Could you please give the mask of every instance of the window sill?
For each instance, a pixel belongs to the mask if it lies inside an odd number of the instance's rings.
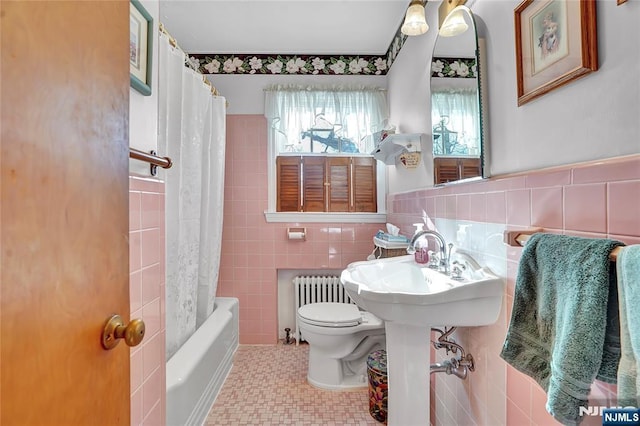
[[[267,223],[386,223],[386,213],[321,213],[285,212],[270,212],[264,211],[265,216]]]

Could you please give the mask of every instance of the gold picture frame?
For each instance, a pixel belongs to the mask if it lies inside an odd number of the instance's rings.
[[[130,85],[144,96],[150,96],[152,92],[151,85],[153,48],[153,18],[146,10],[138,0],[130,0]]]
[[[524,0],[515,10],[515,37],[518,107],[572,81],[598,69],[596,10],[596,0]]]

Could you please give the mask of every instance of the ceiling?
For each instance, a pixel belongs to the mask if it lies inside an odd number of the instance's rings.
[[[282,0],[278,1],[264,0],[160,0],[160,20],[185,52],[196,54],[212,53],[221,54],[264,54],[337,55],[345,54],[384,55],[404,17],[410,0]]]

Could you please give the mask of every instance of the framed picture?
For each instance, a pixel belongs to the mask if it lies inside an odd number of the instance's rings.
[[[596,22],[596,0],[524,0],[515,10],[515,35],[518,107],[557,88],[598,69]]]
[[[130,85],[142,94],[146,96],[151,95],[152,56],[153,30],[153,19],[150,15],[138,0],[130,0]]]

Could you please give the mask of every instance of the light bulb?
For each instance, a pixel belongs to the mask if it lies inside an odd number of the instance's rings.
[[[424,5],[423,5],[421,0],[412,0],[408,9],[407,10],[404,22],[401,28],[402,33],[409,36],[421,35],[427,32],[429,28],[426,22]]]
[[[461,34],[465,32],[468,28],[468,24],[466,23],[461,10],[457,10],[446,17],[444,22],[442,26],[439,31],[439,35],[445,37],[449,37]]]

